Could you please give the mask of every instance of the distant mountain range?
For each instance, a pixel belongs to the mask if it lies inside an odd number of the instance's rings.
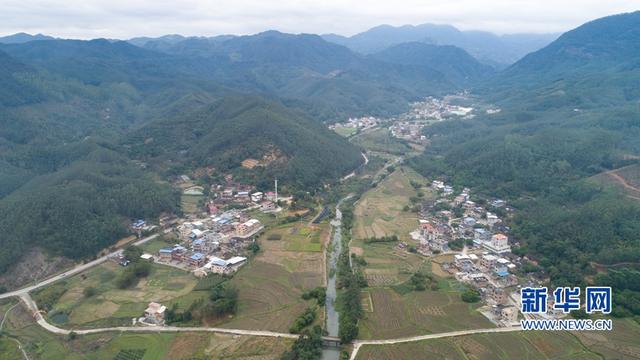
[[[53,40],[53,37],[41,34],[32,35],[22,32],[7,36],[0,37],[0,43],[5,44],[16,44],[39,40]]]
[[[355,51],[366,54],[378,52],[394,45],[410,42],[420,42],[437,45],[453,45],[463,49],[482,62],[501,68],[513,63],[529,53],[545,46],[557,38],[558,34],[519,34],[497,35],[489,32],[479,31],[461,31],[450,25],[422,24],[420,25],[407,25],[396,27],[388,25],[381,25],[361,33],[348,37],[332,34],[322,35],[325,40],[346,46]]]

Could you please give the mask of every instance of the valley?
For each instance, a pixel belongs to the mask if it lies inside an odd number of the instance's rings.
[[[0,359],[192,360],[217,359],[345,360],[350,359],[640,359],[640,164],[640,118],[638,78],[640,11],[598,18],[559,35],[502,36],[435,25],[381,26],[349,37],[268,31],[250,35],[77,40],[22,34],[0,38],[0,259]]]

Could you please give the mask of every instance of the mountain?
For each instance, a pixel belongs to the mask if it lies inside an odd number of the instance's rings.
[[[280,33],[276,31],[268,31],[256,35],[233,37],[222,39],[186,39],[162,50],[168,55],[179,57],[189,53],[188,60],[200,67],[198,76],[245,93],[260,93],[264,95],[280,97],[293,106],[300,107],[309,112],[317,119],[335,121],[347,116],[368,115],[390,115],[406,110],[409,101],[457,90],[462,86],[447,78],[444,74],[430,68],[389,63],[357,54],[345,47],[327,42],[317,35],[301,34],[297,35]]]
[[[493,68],[487,65],[481,63],[462,49],[454,46],[449,46],[435,45],[417,42],[411,42],[392,46],[371,56],[385,62],[408,65],[413,65],[433,69],[441,73],[447,78],[457,84],[470,85],[494,73]]]
[[[178,197],[169,184],[158,180],[174,173],[188,173],[201,166],[216,166],[215,176],[230,173],[259,185],[277,176],[284,187],[311,191],[325,182],[332,182],[362,162],[359,150],[343,138],[330,131],[320,122],[275,100],[237,95],[242,92],[265,93],[264,89],[251,87],[252,81],[244,81],[234,89],[224,86],[226,79],[250,77],[257,66],[211,58],[193,58],[144,49],[125,42],[101,40],[51,40],[0,45],[0,244],[3,248],[0,258],[0,273],[17,261],[27,248],[39,247],[51,253],[74,258],[89,257],[128,233],[127,225],[131,218],[153,218],[163,211],[179,212]],[[264,166],[251,170],[238,167],[247,156],[266,161]],[[136,160],[149,161],[149,167],[142,167]],[[149,144],[138,140],[154,138]],[[271,70],[278,75],[275,63]],[[286,67],[281,76],[292,70]],[[234,68],[238,73],[225,74]]]
[[[432,141],[428,152],[409,161],[422,174],[445,174],[452,183],[461,186],[472,186],[478,191],[508,199],[517,211],[512,224],[512,235],[520,244],[519,252],[538,262],[555,285],[588,284],[587,276],[594,273],[591,262],[616,264],[635,261],[640,255],[640,244],[637,236],[640,205],[617,191],[590,180],[594,175],[638,162],[640,154],[640,11],[593,20],[564,34],[547,46],[523,58],[475,90],[501,108],[500,113],[480,114],[472,120],[459,120],[439,123],[426,129],[426,136]],[[635,291],[616,298],[621,315],[640,314],[640,308],[622,298],[639,299],[638,288],[618,285],[616,291]]]
[[[32,41],[41,40],[53,40],[53,37],[41,34],[32,35],[22,32],[11,35],[0,37],[0,43],[9,44],[13,44],[24,43]]]
[[[638,101],[640,97],[640,46],[640,11],[606,17],[589,22],[564,34],[548,46],[524,57],[483,86],[481,90],[505,101],[526,102],[533,108],[543,109],[562,106],[583,109],[588,108],[592,109]]]
[[[208,55],[216,45],[222,41],[228,40],[235,37],[234,35],[223,35],[211,37],[187,37],[173,34],[175,35],[167,35],[155,38],[143,37],[133,38],[126,41],[131,44],[148,49],[167,53],[180,54],[187,56],[199,56]]]
[[[169,169],[176,166],[192,168],[201,167],[212,167],[221,172],[239,169],[242,161],[248,159],[266,159],[263,170],[258,169],[261,176],[253,178],[253,182],[270,182],[273,177],[278,177],[285,184],[302,188],[318,187],[324,182],[332,181],[355,169],[362,161],[360,151],[341,137],[300,112],[289,109],[277,102],[254,96],[234,96],[223,98],[209,105],[197,110],[155,121],[132,133],[123,144],[130,149],[131,156],[163,169]]]
[[[423,24],[419,25],[407,25],[396,27],[389,25],[381,25],[350,37],[343,37],[335,34],[323,35],[325,40],[346,46],[355,51],[366,54],[378,52],[388,47],[402,43],[411,42],[421,42],[440,45],[453,45],[463,49],[484,63],[500,67],[513,63],[528,53],[539,49],[554,40],[558,36],[554,34],[525,34],[499,35],[481,31],[461,31],[450,25]]]

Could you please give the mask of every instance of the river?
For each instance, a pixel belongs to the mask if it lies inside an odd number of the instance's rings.
[[[341,226],[342,214],[339,208],[344,201],[353,196],[351,194],[340,200],[336,206],[336,213],[335,218],[331,221],[332,231],[332,238],[331,245],[327,248],[332,251],[328,255],[327,272],[328,276],[326,294],[326,301],[325,305],[326,313],[326,329],[329,337],[338,337],[339,329],[339,314],[335,307],[335,302],[337,295],[336,284],[337,270],[336,266],[342,249],[342,233]],[[336,349],[330,349],[324,348],[322,358],[324,360],[335,360],[339,359],[340,350]]]

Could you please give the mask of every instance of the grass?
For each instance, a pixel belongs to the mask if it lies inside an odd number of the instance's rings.
[[[111,262],[107,262],[89,271],[70,278],[65,285],[66,291],[54,305],[49,313],[51,322],[57,320],[59,326],[66,326],[97,327],[109,325],[129,325],[133,317],[141,316],[143,311],[150,301],[160,302],[168,305],[191,293],[197,282],[196,278],[186,272],[166,266],[153,264],[151,273],[147,278],[141,279],[137,285],[129,289],[117,289],[115,282],[116,278],[123,268]],[[82,291],[87,287],[94,287],[97,294],[87,299]],[[55,314],[66,314],[66,318]]]
[[[361,146],[367,150],[370,151],[401,155],[411,151],[411,147],[401,140],[396,138],[392,137],[390,131],[384,128],[364,132],[352,139],[354,143]]]
[[[53,335],[37,325],[27,311],[20,307],[13,310],[6,324],[5,334],[20,341],[32,360],[129,360],[133,359],[146,360],[203,359],[278,359],[284,351],[290,347],[293,340],[208,333],[108,333],[88,335],[78,335],[73,341],[65,336]],[[9,337],[2,336],[0,340],[0,359],[22,359]]]
[[[204,211],[199,206],[199,201],[206,197],[199,195],[186,195],[182,194],[181,197],[181,209],[186,213],[198,213]]]
[[[593,182],[606,185],[611,186],[625,194],[629,198],[635,200],[640,201],[640,165],[637,164],[624,167],[619,169],[598,174],[591,178]]]
[[[302,252],[321,252],[323,248],[321,237],[326,233],[328,226],[325,222],[324,224],[310,225],[305,222],[300,221],[275,227],[267,231],[263,239],[271,239],[280,237],[280,240],[266,240],[269,241],[280,241],[284,243],[287,251]]]
[[[336,133],[344,137],[348,137],[356,134],[357,132],[357,128],[355,127],[345,127],[339,126],[341,127],[336,127],[334,130]]]

